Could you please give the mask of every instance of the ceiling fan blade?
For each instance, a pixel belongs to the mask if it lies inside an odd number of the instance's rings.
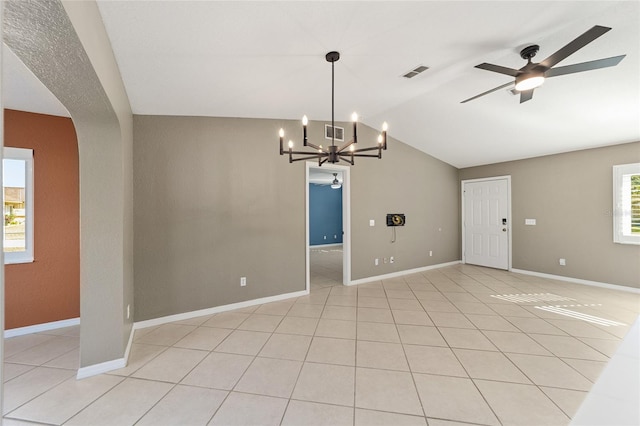
[[[487,63],[482,63],[474,67],[503,74],[515,77],[521,72],[515,69]]]
[[[569,74],[610,67],[617,65],[626,55],[621,55],[619,56],[613,57],[570,65],[568,66],[553,68],[544,73],[546,78]]]
[[[532,99],[533,95],[534,89],[530,89],[530,90],[521,91],[520,94],[520,103],[523,103],[531,99]]]
[[[483,96],[494,92],[508,87],[514,84],[514,82],[513,81],[497,87],[489,90],[480,94],[465,100],[461,101],[461,103],[465,103]]]
[[[557,51],[539,64],[545,67],[550,68],[585,46],[597,38],[608,32],[611,28],[596,25]]]

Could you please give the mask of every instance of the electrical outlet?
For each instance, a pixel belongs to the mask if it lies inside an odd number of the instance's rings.
[[[374,265],[377,266],[379,265],[379,260],[380,259],[376,258],[374,260]]]
[[[246,277],[241,277],[240,280],[240,286],[246,286],[247,282],[246,281]]]
[[[394,263],[394,257],[392,257],[394,256],[390,257],[390,263]]]
[[[559,259],[559,264],[562,266],[566,266],[566,259],[562,258]]]
[[[433,255],[433,251],[430,250],[429,252],[429,256],[432,257]]]

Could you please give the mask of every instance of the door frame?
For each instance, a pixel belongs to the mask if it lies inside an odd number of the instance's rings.
[[[338,172],[342,172],[342,208],[343,230],[343,285],[350,285],[351,279],[351,233],[350,212],[351,208],[350,201],[350,167],[341,165],[331,164],[325,164],[321,167],[314,162],[307,161],[305,164],[305,234],[306,270],[306,290],[310,291],[310,258],[309,254],[310,250],[309,221],[309,173],[311,169],[319,169]]]
[[[478,182],[502,180],[506,179],[507,183],[507,217],[508,223],[507,227],[508,233],[508,271],[512,271],[512,232],[513,228],[512,213],[511,179],[511,175],[500,176],[461,180],[461,223],[462,251],[461,258],[463,264],[466,264],[466,252],[465,229],[465,183],[474,183]]]

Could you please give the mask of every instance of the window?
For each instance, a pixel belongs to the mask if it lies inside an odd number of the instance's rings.
[[[4,218],[3,247],[5,264],[33,262],[33,151],[29,149],[15,148],[5,148],[3,159],[3,192]]]
[[[640,244],[640,163],[632,163],[634,164],[619,165],[613,166],[614,198],[614,242],[626,244]]]

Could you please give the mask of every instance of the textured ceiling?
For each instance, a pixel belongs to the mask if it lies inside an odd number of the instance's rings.
[[[17,110],[33,112],[44,114],[69,117],[69,113],[59,100],[48,90],[40,80],[36,78],[33,74],[5,44],[2,50],[2,68],[4,107]]]
[[[304,113],[312,120],[329,120],[331,68],[323,56],[332,49],[342,53],[336,65],[336,120],[348,120],[352,111],[357,111],[364,123],[376,129],[387,120],[390,135],[458,168],[640,140],[640,1],[591,1],[583,2],[470,1],[288,2],[280,1],[97,1],[135,114],[184,115],[299,119]],[[524,46],[535,43],[541,46],[536,60],[542,60],[596,24],[614,28],[558,65],[560,66],[623,54],[628,55],[617,67],[552,78],[536,91],[533,100],[522,104],[506,89],[462,105],[460,101],[510,81],[509,77],[474,68],[479,63],[488,62],[515,68],[525,65],[518,53]],[[421,64],[430,69],[411,80],[400,76]]]

